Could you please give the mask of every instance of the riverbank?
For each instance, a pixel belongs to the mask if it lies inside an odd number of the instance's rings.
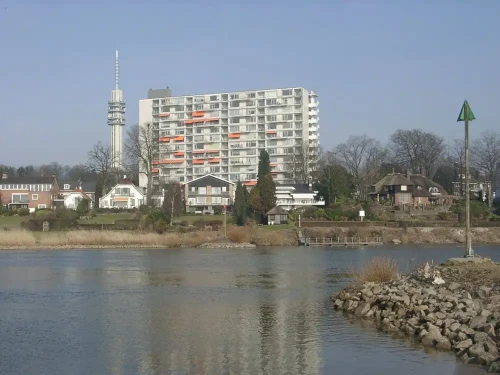
[[[465,228],[443,227],[418,227],[398,228],[376,227],[367,227],[355,228],[343,227],[321,228],[317,227],[307,228],[303,228],[303,232],[309,237],[324,237],[328,238],[345,237],[356,237],[363,238],[380,237],[383,244],[461,244],[465,243]],[[500,244],[500,227],[493,227],[487,228],[480,227],[471,229],[472,243],[489,244]]]
[[[258,226],[240,227],[230,225],[227,229],[227,239],[221,230],[217,231],[170,232],[162,234],[138,231],[84,230],[40,232],[33,232],[17,229],[13,229],[0,231],[0,249],[95,248],[168,248],[191,247],[210,247],[210,244],[218,244],[225,243],[228,248],[230,244],[252,244],[258,246],[298,246],[297,228],[263,227]],[[306,235],[312,237],[330,237],[334,238],[355,237],[359,238],[380,237],[383,244],[463,244],[465,240],[465,231],[461,228],[386,228],[374,227],[352,228],[334,227],[336,228],[300,228]],[[478,244],[500,244],[500,228],[472,228],[472,242]]]
[[[401,276],[397,274],[393,262],[376,260],[355,274],[356,284],[345,289],[331,296],[335,308],[361,319],[374,320],[381,329],[388,332],[402,332],[418,341],[424,346],[454,352],[463,363],[484,365],[491,372],[500,373],[500,265],[487,259],[479,261],[466,261],[460,259],[454,262],[450,261],[438,266],[425,265],[409,275]]]
[[[162,234],[133,231],[91,231],[85,230],[73,231],[33,232],[22,230],[10,230],[0,232],[0,249],[42,249],[109,248],[175,248],[186,247],[225,248],[232,247],[236,248],[262,246],[291,246],[297,244],[297,237],[294,230],[271,231],[260,228],[253,228],[227,227],[227,239],[221,231],[197,231],[185,233],[166,233]]]

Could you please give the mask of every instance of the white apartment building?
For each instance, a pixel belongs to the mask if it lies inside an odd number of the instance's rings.
[[[187,182],[205,175],[210,174],[232,182],[240,180],[248,186],[252,186],[256,183],[259,151],[265,149],[269,153],[273,176],[278,184],[287,181],[287,160],[291,154],[300,150],[304,143],[308,145],[311,152],[316,155],[319,144],[318,99],[316,94],[303,88],[294,87],[290,88],[197,95],[170,96],[170,90],[149,90],[148,99],[139,100],[139,126],[152,125],[158,140],[158,156],[155,162],[153,185],[156,189],[160,185],[169,181]],[[147,177],[142,173],[139,181],[141,187],[147,187]]]

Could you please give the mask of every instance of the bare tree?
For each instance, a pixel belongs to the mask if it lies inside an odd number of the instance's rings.
[[[459,192],[460,196],[463,196],[463,181],[465,170],[465,144],[464,139],[454,139],[450,145],[448,149],[448,157],[453,164],[454,169],[457,171],[458,181],[460,183]]]
[[[310,178],[316,169],[317,159],[318,155],[316,154],[314,149],[310,148],[307,142],[303,142],[299,146],[295,147],[294,152],[286,158],[286,167],[285,176],[295,183],[308,183]]]
[[[146,123],[142,125],[135,125],[129,128],[127,132],[127,138],[124,146],[124,150],[129,163],[137,163],[139,170],[139,174],[145,175],[147,179],[147,189],[146,196],[147,206],[151,207],[152,203],[152,186],[154,163],[155,157],[158,152],[158,138],[156,137],[151,123]]]
[[[373,180],[378,177],[381,165],[386,160],[386,153],[380,142],[365,135],[359,135],[357,136],[352,136],[344,143],[338,145],[335,149],[335,154],[340,162],[353,177],[356,186],[358,190],[359,198],[366,199],[367,187],[374,182]]]
[[[92,171],[99,175],[102,189],[101,196],[104,196],[106,193],[106,186],[108,179],[113,172],[112,166],[113,164],[113,157],[110,145],[97,142],[88,153],[87,168]]]
[[[472,162],[475,167],[488,181],[491,185],[491,189],[488,189],[488,198],[489,206],[491,209],[492,201],[492,192],[494,187],[496,187],[497,180],[499,176],[500,156],[500,134],[493,131],[484,131],[480,136],[472,142],[471,155]]]
[[[419,129],[407,130],[398,129],[390,136],[390,148],[393,154],[394,161],[415,172],[420,168],[424,169],[426,174],[431,178],[435,172],[445,149],[444,138],[429,132],[425,132]]]
[[[182,192],[183,192],[181,184],[177,182],[172,182],[165,186],[164,200],[163,205],[163,210],[166,215],[170,218],[170,225],[173,226],[173,220],[174,216],[178,216],[183,213],[183,209]]]

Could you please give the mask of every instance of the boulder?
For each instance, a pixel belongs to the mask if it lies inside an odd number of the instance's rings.
[[[486,352],[478,357],[478,363],[484,366],[489,366],[498,359],[498,356],[488,352]]]
[[[435,344],[436,349],[443,350],[450,350],[451,348],[451,344],[449,340],[447,338],[443,337],[437,341],[436,346]]]
[[[465,349],[466,349],[470,348],[473,344],[472,340],[471,339],[467,339],[467,340],[462,341],[458,343],[454,346],[454,349],[458,350]]]
[[[370,309],[370,304],[366,303],[360,303],[356,309],[354,313],[355,316],[359,318],[360,317],[364,316]]]
[[[487,322],[487,317],[483,316],[477,316],[470,319],[469,326],[470,328],[475,329],[484,324]]]
[[[479,358],[480,357],[486,353],[484,346],[482,343],[478,343],[471,346],[468,350],[468,355],[475,358]]]
[[[460,284],[459,284],[455,282],[451,282],[448,286],[448,289],[452,291],[455,291],[456,289],[460,288]]]
[[[488,369],[488,372],[491,373],[500,373],[500,361],[492,362]]]

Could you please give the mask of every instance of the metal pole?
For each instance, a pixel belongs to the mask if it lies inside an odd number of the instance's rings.
[[[227,238],[227,215],[226,217],[227,212],[226,205],[224,205],[224,221],[223,219],[224,223],[223,222],[224,226],[224,237]]]
[[[470,223],[470,190],[469,185],[470,181],[469,174],[469,132],[468,109],[466,105],[464,108],[465,136],[465,204],[466,226],[466,248],[465,257],[475,257],[471,246]]]

